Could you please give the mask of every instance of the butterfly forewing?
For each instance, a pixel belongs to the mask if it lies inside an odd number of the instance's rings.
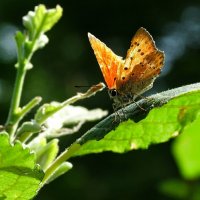
[[[89,40],[93,49],[99,65],[103,75],[106,83],[109,89],[115,88],[116,86],[116,81],[118,68],[121,68],[124,62],[121,57],[118,56],[109,48],[102,42],[94,36],[92,34],[88,33]]]

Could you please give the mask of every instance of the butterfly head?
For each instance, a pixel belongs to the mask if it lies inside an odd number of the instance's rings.
[[[115,98],[118,96],[118,91],[115,89],[109,89],[108,91],[110,98],[114,99]]]
[[[108,89],[108,93],[110,97],[113,101],[114,102],[113,105],[114,110],[116,110],[120,107],[121,107],[122,104],[121,97],[120,93],[114,88],[112,89]]]
[[[125,94],[121,92],[114,88],[112,89],[108,89],[108,93],[110,97],[113,101],[113,106],[114,110],[116,110],[130,103],[132,99],[133,100],[135,97],[130,93],[125,93]]]

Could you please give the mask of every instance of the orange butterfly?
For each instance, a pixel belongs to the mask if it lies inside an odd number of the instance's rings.
[[[115,110],[130,103],[134,101],[137,96],[152,88],[153,83],[156,78],[160,73],[164,63],[164,53],[156,48],[155,43],[152,37],[147,30],[141,27],[138,30],[134,36],[131,41],[131,45],[127,53],[125,60],[118,56],[109,48],[102,42],[94,36],[92,34],[88,33],[89,40],[96,56],[98,62],[108,88],[109,94],[114,102],[113,106]]]

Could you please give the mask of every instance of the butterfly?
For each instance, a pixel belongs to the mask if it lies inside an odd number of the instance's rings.
[[[88,37],[99,65],[104,78],[108,88],[109,95],[114,102],[113,107],[115,111],[122,107],[133,102],[135,98],[152,88],[154,80],[158,77],[164,64],[164,52],[157,49],[154,41],[151,35],[145,28],[142,27],[137,30],[131,41],[131,44],[125,59],[122,59],[122,57],[118,56],[109,48],[102,42],[89,32]]]

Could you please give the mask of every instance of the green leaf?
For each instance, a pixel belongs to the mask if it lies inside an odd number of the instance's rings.
[[[50,141],[47,144],[47,139],[44,137],[36,137],[28,144],[29,148],[34,152],[35,152],[36,158],[37,165],[38,163],[44,172],[55,159],[58,153],[59,149],[58,143],[59,141],[58,139],[54,139]]]
[[[100,109],[95,109],[89,110],[83,107],[79,106],[73,106],[69,105],[67,106],[63,106],[63,103],[53,102],[49,103],[51,104],[45,104],[41,107],[38,110],[35,116],[35,120],[39,123],[41,124],[42,121],[45,121],[44,126],[45,124],[46,129],[43,133],[49,138],[54,137],[58,137],[66,135],[72,134],[78,131],[85,122],[90,121],[98,120],[107,115],[107,111],[104,111]]]
[[[165,196],[172,197],[176,199],[188,199],[189,196],[190,198],[191,193],[190,189],[191,191],[190,185],[185,182],[185,181],[177,179],[170,179],[165,181],[159,185],[159,189]]]
[[[23,200],[27,200],[31,199],[36,195],[38,190],[39,190],[40,184],[44,174],[38,167],[35,163],[35,155],[32,153],[30,153],[30,149],[23,147],[21,143],[17,142],[14,146],[10,144],[8,135],[5,133],[1,133],[0,136],[0,178],[0,197],[4,197],[5,199],[12,200],[18,199]]]
[[[45,123],[46,130],[43,132],[45,133],[47,137],[58,137],[66,135],[72,134],[78,131],[85,122],[90,121],[94,121],[102,118],[107,115],[107,111],[104,111],[100,109],[95,109],[89,110],[85,108],[80,106],[75,106],[69,105],[64,107],[54,114],[47,119]]]
[[[83,145],[76,153],[76,155],[82,155],[92,153],[97,153],[105,151],[111,151],[121,153],[135,149],[144,149],[148,148],[152,144],[156,144],[168,141],[169,139],[178,135],[181,133],[185,126],[193,122],[196,118],[200,109],[200,91],[187,93],[187,89],[191,91],[192,90],[199,90],[199,84],[195,85],[187,86],[169,91],[165,92],[152,96],[150,100],[142,100],[135,105],[131,105],[123,109],[123,111],[118,111],[119,115],[124,113],[128,116],[135,120],[128,119],[130,120],[123,122],[114,130],[110,131],[117,124],[113,121],[115,117],[113,114],[98,124],[79,139],[76,142]],[[156,108],[152,109],[146,117],[146,118],[141,120],[141,116],[137,115],[141,113],[141,109],[138,113],[138,105],[139,103],[141,107],[147,109],[151,107],[153,101],[154,106],[162,105],[167,102],[169,101],[166,105]],[[143,118],[145,117],[144,114],[148,114],[143,111]],[[139,122],[134,122],[137,120],[140,120]]]
[[[18,130],[17,133],[17,135],[19,135],[27,133],[36,133],[40,131],[41,131],[41,126],[39,126],[35,121],[31,121],[29,122],[24,122]]]
[[[37,111],[34,118],[35,120],[38,124],[42,124],[46,119],[55,113],[62,108],[62,105],[56,102],[52,102],[48,104],[43,104]]]
[[[40,6],[36,6],[34,11],[29,11],[27,15],[23,17],[23,23],[25,27],[29,30],[30,34],[30,40],[32,40],[36,37],[38,33],[44,33],[51,29],[58,21],[61,18],[62,14],[62,9],[58,4],[55,9],[45,9],[47,8],[43,5],[38,5]]]
[[[47,184],[51,182],[60,176],[67,172],[71,169],[72,169],[73,165],[69,162],[63,162],[54,172],[49,178],[46,182],[45,184]]]
[[[103,83],[99,83],[99,84],[92,86],[89,90],[84,93],[76,93],[78,94],[74,96],[61,103],[55,102],[50,102],[52,103],[42,105],[37,111],[34,118],[35,120],[38,124],[42,124],[50,117],[59,111],[66,113],[65,112],[66,106],[67,106],[79,100],[86,98],[88,98],[105,88],[105,86]],[[98,115],[101,115],[101,117],[106,116],[104,115],[108,113],[107,112],[103,111]],[[57,121],[54,124],[58,123],[58,120],[61,120],[59,116],[61,115],[58,113]],[[70,112],[72,112],[72,109],[70,109]],[[77,121],[80,121],[80,117],[78,118],[79,120]],[[94,119],[94,115],[93,113],[93,117]],[[95,117],[97,118],[96,115]],[[69,112],[68,110],[67,112]],[[98,113],[100,113],[99,111]],[[64,111],[61,111],[62,110]],[[74,120],[75,122],[75,119]]]
[[[39,146],[35,149],[36,155],[36,159],[37,163],[41,166],[41,168],[45,171],[52,162],[53,162],[57,155],[59,150],[58,141],[60,140],[56,139],[54,139],[52,140],[46,144],[40,147]]]
[[[193,122],[188,124],[183,128],[182,133],[174,142],[173,145],[173,153],[178,166],[182,175],[185,179],[187,179],[191,180],[200,178],[200,142],[200,134],[199,130],[200,124],[200,113],[198,109],[198,114],[197,118],[193,120]],[[190,118],[190,116],[186,117],[184,118]],[[193,102],[193,106],[195,103],[197,102]]]
[[[162,193],[169,198],[179,200],[177,199],[184,200],[188,199],[193,200],[199,200],[200,198],[200,186],[198,180],[197,182],[193,181],[188,181],[177,179],[170,179],[161,183],[158,188],[160,191]]]
[[[23,141],[27,141],[25,140],[27,139],[34,133],[39,133],[37,132],[41,131],[41,126],[34,121],[30,121],[32,122],[24,122],[19,129],[18,129],[16,134],[18,138],[21,142]]]
[[[25,55],[23,54],[25,53],[24,50],[25,38],[26,40],[25,35],[22,34],[22,32],[18,31],[15,36],[15,38],[17,46],[18,60],[18,64],[21,63],[22,63],[23,60]],[[16,65],[16,69],[18,66],[18,65]]]

